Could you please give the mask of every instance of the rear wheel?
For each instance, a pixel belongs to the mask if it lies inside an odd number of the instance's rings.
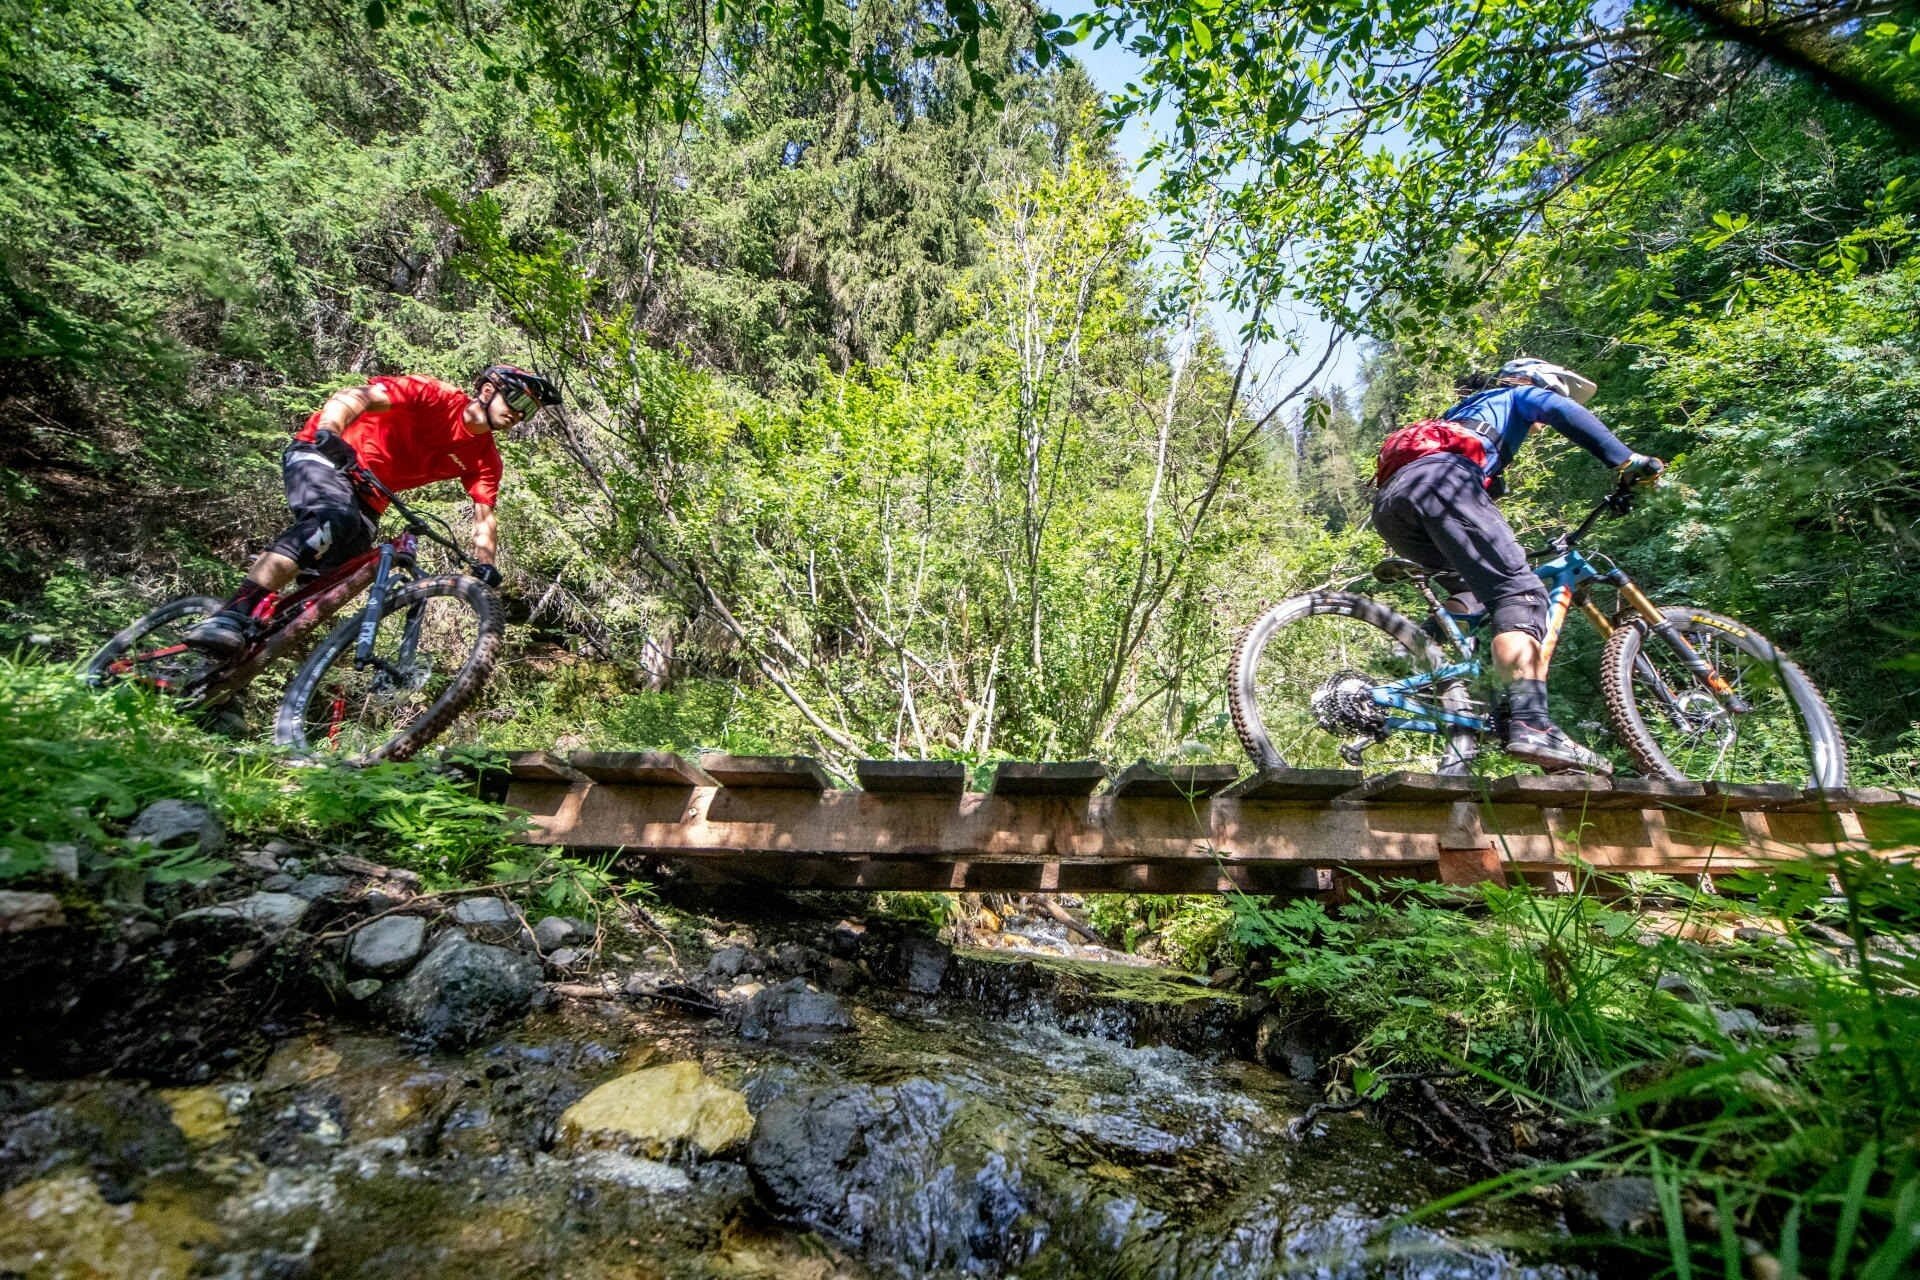
[[[1601,682],[1615,730],[1645,776],[1673,780],[1744,782],[1782,781],[1806,786],[1845,787],[1848,769],[1845,746],[1823,698],[1799,668],[1756,631],[1728,618],[1693,607],[1663,609],[1664,617],[1724,681],[1747,710],[1734,710],[1732,701],[1687,667],[1680,651],[1638,621],[1617,629],[1602,654]]]
[[[221,665],[215,658],[188,645],[183,638],[186,630],[223,608],[224,601],[210,596],[186,596],[161,604],[112,637],[88,661],[83,671],[88,683],[100,688],[119,682],[137,683],[174,696],[189,690],[204,676]]]
[[[1465,681],[1455,680],[1406,694],[1413,709],[1389,709],[1372,702],[1373,687],[1435,671],[1450,661],[1411,619],[1368,597],[1342,592],[1318,592],[1283,601],[1263,613],[1236,640],[1229,672],[1229,704],[1238,737],[1257,768],[1345,768],[1364,763],[1367,769],[1433,771],[1459,761],[1471,745],[1471,730],[1451,741],[1448,735],[1386,728],[1387,719],[1473,711]]]
[[[355,661],[364,611],[341,622],[315,649],[289,685],[276,720],[275,741],[306,756],[339,758],[359,763],[408,758],[444,730],[479,692],[494,665],[503,627],[494,595],[477,578],[450,576],[419,580],[389,593],[377,622],[371,660],[362,667]]]

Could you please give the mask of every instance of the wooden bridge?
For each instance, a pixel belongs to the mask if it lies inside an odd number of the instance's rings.
[[[640,858],[682,864],[701,878],[760,881],[795,888],[1192,893],[1214,892],[1307,893],[1332,889],[1343,871],[1461,882],[1517,877],[1564,887],[1579,861],[1613,874],[1641,870],[1683,877],[1754,868],[1851,847],[1911,857],[1920,843],[1920,795],[1882,790],[1806,791],[1782,784],[1718,785],[1562,776],[1365,775],[1344,770],[1272,770],[1243,778],[1234,766],[1137,764],[1111,776],[1098,762],[1000,763],[986,792],[968,791],[966,769],[958,762],[860,761],[857,787],[837,786],[816,761],[799,757],[681,756],[653,751],[516,755],[494,791],[531,817],[533,844],[622,851]]]

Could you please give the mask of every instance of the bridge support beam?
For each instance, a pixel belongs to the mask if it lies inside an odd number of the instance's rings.
[[[1785,788],[1763,794],[1711,794],[1691,784],[1397,774],[1365,779],[1323,771],[1274,771],[1234,784],[1223,771],[1134,766],[1097,795],[1097,765],[1003,766],[992,792],[969,792],[952,765],[874,762],[859,771],[872,789],[834,789],[814,761],[709,757],[706,769],[657,753],[582,753],[564,761],[547,755],[516,758],[505,799],[530,815],[533,844],[613,851],[680,864],[699,876],[821,888],[1189,893],[1231,891],[1291,894],[1325,892],[1336,872],[1423,878],[1458,884],[1523,878],[1551,884],[1585,864],[1604,872],[1644,871],[1689,877],[1779,864],[1903,830],[1892,814],[1916,815],[1909,798],[1885,792],[1809,797]]]

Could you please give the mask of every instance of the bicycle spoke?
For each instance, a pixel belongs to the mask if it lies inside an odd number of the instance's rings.
[[[1426,660],[1368,621],[1335,613],[1316,613],[1290,620],[1261,647],[1251,671],[1251,693],[1271,744],[1288,765],[1299,768],[1346,768],[1359,764],[1371,772],[1436,769],[1449,744],[1442,735],[1392,726],[1417,719],[1436,723],[1443,709],[1441,686],[1417,682],[1429,673]],[[1406,707],[1382,706],[1373,692],[1377,687],[1412,679],[1416,683],[1400,695]]]

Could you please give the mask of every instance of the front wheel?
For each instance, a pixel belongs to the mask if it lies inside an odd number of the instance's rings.
[[[407,759],[446,728],[480,691],[496,660],[503,625],[493,593],[475,578],[453,576],[422,579],[390,592],[376,624],[370,661],[358,663],[358,644],[365,610],[344,620],[318,645],[289,685],[277,715],[275,741],[305,756],[331,756],[359,763]]]
[[[1798,667],[1755,630],[1728,618],[1695,607],[1664,608],[1663,616],[1727,685],[1728,692],[1715,691],[1707,678],[1689,669],[1680,650],[1638,621],[1615,630],[1602,652],[1601,681],[1611,722],[1644,775],[1673,781],[1784,782],[1807,786],[1839,788],[1847,785],[1846,749],[1824,699]]]
[[[1371,598],[1346,592],[1314,592],[1273,605],[1241,633],[1235,644],[1229,670],[1229,708],[1242,745],[1258,768],[1342,768],[1365,764],[1368,769],[1432,771],[1458,765],[1472,750],[1473,732],[1437,733],[1394,727],[1394,722],[1472,712],[1464,680],[1421,681],[1449,662],[1409,618]],[[1384,708],[1373,699],[1374,687],[1412,679],[1415,683],[1403,695],[1406,707]]]
[[[83,672],[88,683],[101,688],[121,682],[143,685],[169,695],[179,695],[189,690],[220,664],[207,654],[186,644],[183,633],[222,608],[224,601],[210,596],[187,596],[171,600],[150,611],[108,640],[88,661]]]

